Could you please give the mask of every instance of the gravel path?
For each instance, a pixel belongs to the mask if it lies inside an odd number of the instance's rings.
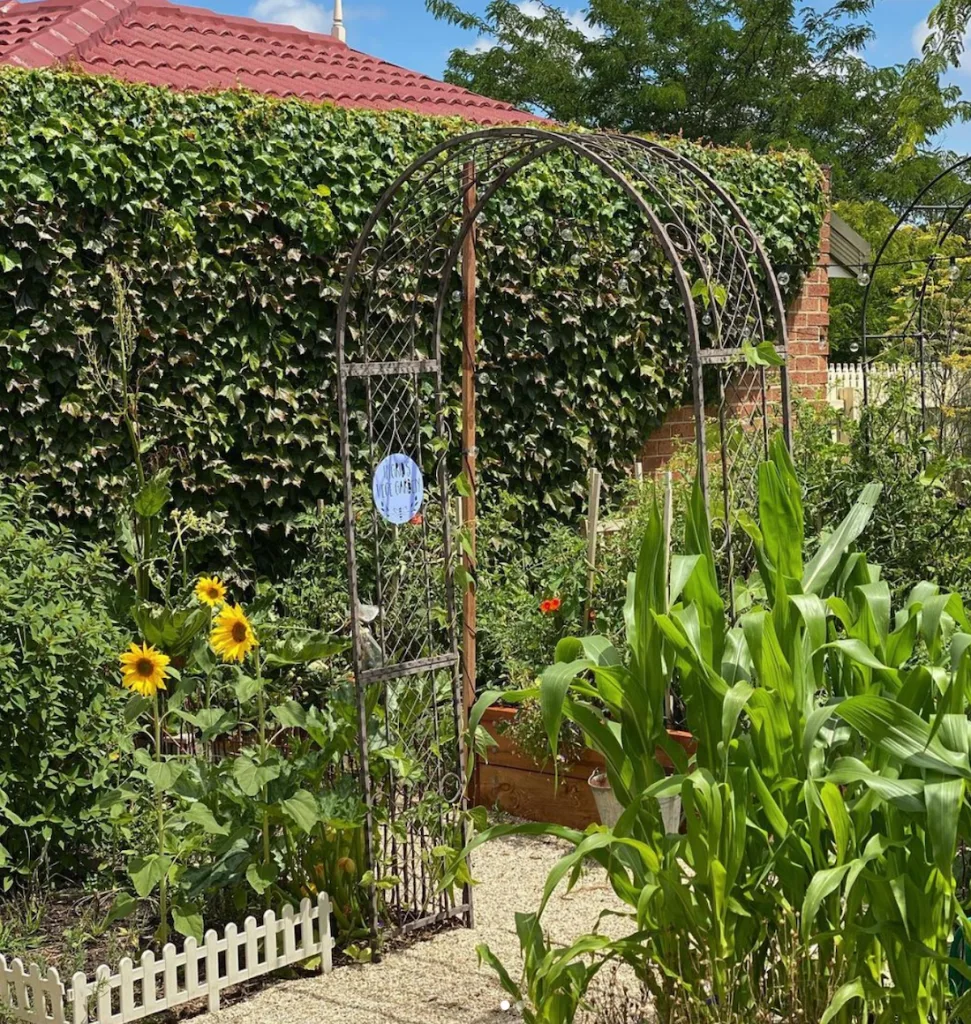
[[[337,967],[331,975],[278,983],[261,990],[246,1001],[226,1008],[217,1016],[204,1015],[192,1019],[192,1024],[388,1024],[511,1024],[512,1015],[498,1010],[503,994],[491,969],[478,967],[475,946],[485,941],[516,977],[520,961],[513,913],[536,910],[548,871],[566,848],[558,841],[539,838],[507,837],[488,844],[474,855],[476,930],[458,929],[441,933],[392,953],[377,965]],[[599,869],[586,875],[568,895],[564,884],[554,896],[543,920],[554,939],[565,943],[593,927],[601,910],[618,904]]]

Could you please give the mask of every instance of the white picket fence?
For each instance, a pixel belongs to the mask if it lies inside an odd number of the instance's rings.
[[[192,937],[185,940],[181,953],[172,943],[166,944],[158,960],[152,951],[144,952],[137,967],[129,957],[122,960],[116,974],[103,964],[91,978],[79,971],[67,988],[53,968],[43,975],[35,963],[27,971],[19,958],[9,963],[0,955],[0,1010],[30,1024],[125,1024],[195,1000],[207,999],[209,1012],[219,1011],[221,990],[319,955],[321,972],[328,973],[332,967],[333,940],[330,927],[330,901],[326,894],[320,894],[315,905],[305,898],[297,911],[288,904],[279,916],[269,909],[259,925],[254,917],[247,918],[241,931],[234,923],[226,926],[222,937],[210,930],[200,945]]]
[[[833,408],[843,411],[853,419],[858,419],[863,403],[864,382],[863,363],[830,363],[828,369],[828,402]],[[927,363],[924,369],[924,380],[930,406],[938,406],[945,400],[953,403],[967,385],[967,376],[950,370],[940,363]],[[919,372],[916,366],[901,364],[886,364],[878,362],[871,364],[867,373],[868,398],[871,403],[881,403],[888,395],[888,384],[893,381],[909,380],[916,386]]]

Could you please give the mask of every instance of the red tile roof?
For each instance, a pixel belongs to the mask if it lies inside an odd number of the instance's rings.
[[[427,114],[458,115],[483,124],[529,121],[531,116],[512,107],[355,51],[335,38],[281,25],[264,23],[161,0],[42,0],[26,3],[0,0],[0,62],[31,68],[70,63],[93,73],[139,82],[195,90],[242,87],[280,97],[292,96],[369,109],[406,109]]]

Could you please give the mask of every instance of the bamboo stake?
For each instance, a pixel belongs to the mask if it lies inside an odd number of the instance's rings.
[[[673,475],[671,471],[667,471],[664,475],[663,511],[662,518],[663,569],[665,610],[670,612],[670,569],[673,517]],[[665,713],[669,725],[673,722],[674,706],[672,689],[669,681],[666,691],[665,700]]]
[[[587,561],[588,565],[586,602],[585,611],[585,623],[588,630],[591,626],[596,575],[598,534],[602,481],[602,475],[598,469],[592,468],[589,475],[588,515],[586,524],[587,540]]]

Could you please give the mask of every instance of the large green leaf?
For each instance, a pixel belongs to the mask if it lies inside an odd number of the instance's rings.
[[[881,489],[881,484],[874,483],[865,487],[856,503],[834,532],[822,540],[816,553],[806,567],[802,580],[803,591],[807,593],[821,594],[826,588],[844,555],[864,530],[872,517]]]
[[[863,695],[850,698],[834,706],[834,714],[842,718],[861,733],[865,738],[905,764],[918,768],[931,770],[948,776],[971,779],[971,767],[967,759],[947,750],[938,739],[931,737],[931,726],[907,708],[894,701],[875,695]]]

